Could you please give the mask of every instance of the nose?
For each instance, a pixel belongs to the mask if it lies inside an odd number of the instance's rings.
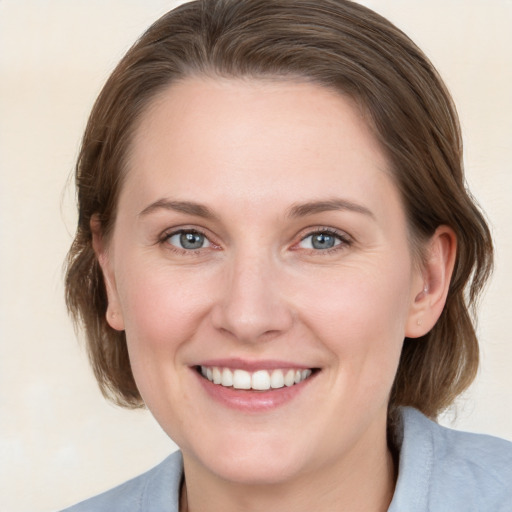
[[[260,255],[253,255],[246,257],[239,256],[226,270],[227,275],[221,287],[222,291],[212,311],[213,324],[215,328],[234,337],[241,342],[250,343],[272,339],[287,331],[293,325],[293,314],[290,305],[285,299],[283,286],[282,272],[271,258]]]

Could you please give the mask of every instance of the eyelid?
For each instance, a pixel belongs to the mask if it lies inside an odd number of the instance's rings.
[[[203,249],[212,245],[208,237],[203,234],[196,231],[186,230],[182,230],[177,232],[171,233],[165,240],[172,245],[181,249],[186,249],[187,251]],[[203,243],[206,243],[206,245],[201,245],[203,246],[196,249],[185,248],[171,242],[172,239],[179,237],[181,243],[181,236],[185,234],[186,235],[200,236]]]
[[[352,237],[345,231],[336,228],[324,226],[320,226],[318,227],[310,227],[303,229],[301,234],[299,235],[301,240],[313,235],[321,233],[326,233],[334,235],[339,238],[347,241],[352,240]]]
[[[182,233],[197,233],[209,238],[206,233],[202,230],[196,227],[180,226],[177,227],[169,228],[163,231],[159,237],[159,240],[162,241],[168,240],[171,236]]]
[[[167,249],[184,254],[195,254],[206,249],[220,249],[219,245],[213,241],[213,237],[203,229],[195,226],[176,226],[176,227],[165,229],[158,238],[157,243],[161,245],[165,244]],[[174,236],[178,235],[184,233],[194,233],[205,237],[208,242],[208,246],[195,249],[186,249],[169,243],[169,239]]]
[[[346,248],[354,243],[354,238],[345,231],[336,228],[324,226],[310,227],[303,229],[299,235],[299,240],[293,243],[290,249],[295,250],[302,250],[317,253],[328,253]],[[213,236],[205,229],[195,226],[177,226],[164,230],[158,238],[157,243],[162,244],[166,244],[169,249],[177,252],[191,254],[197,253],[206,249],[221,249],[220,244],[216,243]],[[181,233],[196,233],[205,237],[208,242],[208,246],[195,249],[189,249],[181,248],[168,242],[171,237]],[[325,233],[335,237],[340,241],[335,246],[325,249],[310,249],[298,247],[299,244],[307,238],[320,233]]]
[[[295,250],[300,250],[311,251],[315,253],[329,253],[333,251],[341,250],[353,244],[354,240],[349,234],[344,231],[332,227],[320,226],[322,227],[306,228],[300,235],[299,241],[293,244],[292,249]],[[299,244],[308,238],[317,234],[321,234],[324,233],[336,237],[339,242],[331,248],[323,249],[312,249],[299,247]]]

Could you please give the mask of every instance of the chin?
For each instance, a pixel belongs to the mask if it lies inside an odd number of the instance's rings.
[[[283,460],[256,458],[255,456],[245,457],[242,456],[237,459],[218,461],[209,469],[219,477],[225,480],[242,485],[269,485],[281,484],[285,482],[290,481],[297,477],[301,472],[297,464],[290,461]]]
[[[285,440],[282,436],[273,436],[266,434],[262,436],[253,436],[245,434],[241,440],[235,436],[205,447],[203,453],[196,453],[192,455],[206,470],[227,481],[248,485],[269,485],[281,483],[294,479],[306,468],[306,459],[310,458],[300,450],[296,443],[291,443],[289,435]],[[187,450],[183,449],[184,457],[187,460]],[[222,448],[212,450],[211,446],[217,446]]]

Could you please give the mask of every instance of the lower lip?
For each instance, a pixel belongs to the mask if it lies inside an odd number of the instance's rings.
[[[192,370],[195,372],[200,383],[209,396],[218,402],[227,407],[245,412],[263,412],[271,410],[287,404],[300,394],[309,384],[311,380],[315,378],[316,372],[306,380],[292,386],[265,391],[245,390],[238,390],[231,387],[225,387],[220,385],[214,384],[202,376],[196,370]]]

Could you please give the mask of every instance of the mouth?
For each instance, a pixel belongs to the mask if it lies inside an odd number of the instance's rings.
[[[197,366],[196,369],[199,374],[213,384],[226,388],[230,388],[236,390],[243,390],[266,391],[280,389],[285,387],[289,388],[297,385],[309,379],[319,369],[311,368],[276,368],[271,370],[263,369],[252,371],[241,369],[216,366]]]

